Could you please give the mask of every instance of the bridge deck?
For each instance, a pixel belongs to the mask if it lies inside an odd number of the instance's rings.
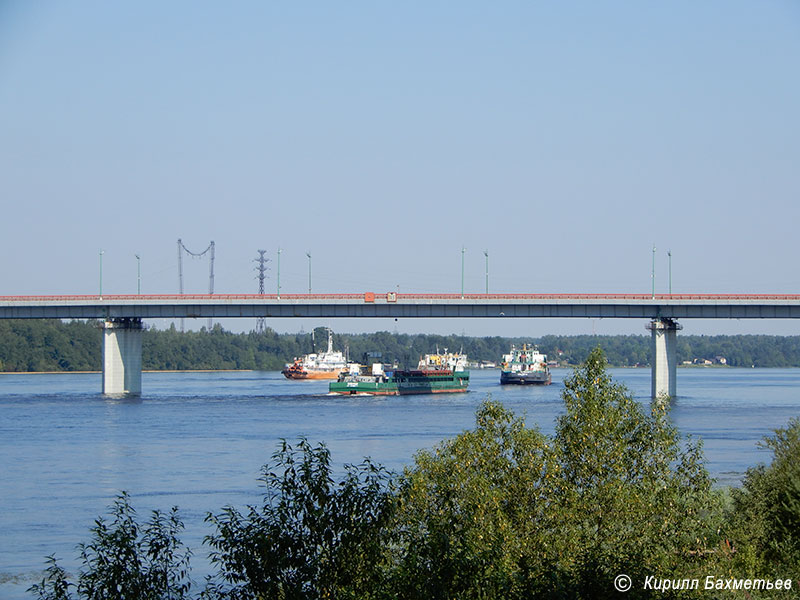
[[[745,318],[749,319],[800,318],[800,294],[655,294],[602,294],[580,293],[540,294],[507,293],[480,294],[383,293],[361,293],[307,294],[218,294],[84,295],[0,296],[0,318],[59,318],[94,319],[136,317],[140,318],[321,317],[392,317],[415,318],[444,317],[467,318],[537,317],[620,318]]]

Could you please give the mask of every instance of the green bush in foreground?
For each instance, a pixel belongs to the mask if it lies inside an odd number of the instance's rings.
[[[190,551],[183,546],[178,536],[184,527],[178,516],[176,507],[167,514],[155,510],[143,530],[138,524],[127,494],[122,493],[116,500],[111,510],[112,518],[110,523],[101,518],[95,521],[90,542],[79,546],[83,566],[75,583],[70,582],[66,573],[51,555],[48,560],[48,566],[44,580],[30,589],[41,600],[67,600],[72,598],[70,588],[75,587],[79,598],[89,600],[177,600],[188,598],[190,589],[189,572]]]
[[[391,512],[391,495],[388,487],[389,473],[367,460],[358,466],[347,465],[345,478],[337,484],[333,482],[329,451],[324,445],[312,447],[303,439],[295,449],[284,441],[272,463],[264,467],[262,480],[267,490],[261,507],[249,507],[245,514],[230,506],[217,515],[209,515],[207,520],[215,526],[216,532],[205,539],[212,549],[211,560],[220,569],[206,591],[207,597],[241,599],[280,598],[291,599],[342,598],[366,599],[384,596],[386,591],[381,560],[390,530],[387,525]]]
[[[729,571],[754,576],[796,577],[800,571],[800,419],[792,419],[787,428],[778,429],[775,434],[764,441],[764,445],[773,451],[773,460],[769,466],[761,465],[748,470],[741,489],[732,489],[733,511],[730,520],[730,530],[731,544],[722,555],[727,559],[723,564]]]
[[[414,466],[406,470],[399,496],[396,586],[402,598],[617,598],[612,581],[623,572],[639,582],[654,572],[663,577],[688,577],[714,546],[720,505],[703,464],[699,445],[691,443],[683,450],[677,430],[668,422],[665,402],[654,403],[649,414],[606,374],[603,353],[596,350],[565,384],[566,414],[560,418],[552,439],[528,427],[498,404],[488,401],[480,407],[475,428],[439,445],[433,452],[419,452]],[[632,589],[628,597],[637,597],[643,591]]]

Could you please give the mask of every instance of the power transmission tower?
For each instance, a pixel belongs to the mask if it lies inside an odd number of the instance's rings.
[[[177,242],[178,249],[179,292],[182,296],[184,293],[182,259],[182,253],[185,252],[189,255],[195,258],[203,257],[208,252],[210,265],[209,272],[209,295],[213,295],[214,291],[214,271],[215,249],[215,242],[211,241],[208,247],[201,252],[197,253],[191,251],[187,249],[180,238]],[[208,318],[208,329],[210,332],[212,325],[212,318]],[[181,331],[184,332],[184,319],[181,317]]]
[[[258,250],[259,257],[253,260],[257,263],[255,268],[258,274],[259,288],[259,294],[264,296],[265,290],[264,284],[267,268],[268,270],[267,263],[270,259],[264,257],[266,250]],[[265,317],[258,317],[256,323],[256,333],[262,333],[265,331]]]

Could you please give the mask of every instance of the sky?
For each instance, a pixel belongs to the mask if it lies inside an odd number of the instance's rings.
[[[491,2],[462,1],[346,2],[34,2],[0,0],[0,295],[97,293],[136,293],[139,254],[142,293],[178,292],[178,238],[194,253],[215,242],[215,292],[258,292],[254,258],[262,248],[270,260],[265,290],[275,292],[279,247],[281,291],[307,293],[310,256],[313,292],[459,292],[463,250],[465,291],[484,292],[487,251],[490,292],[650,293],[654,253],[656,291],[676,293],[800,293],[796,228],[800,218],[800,82],[800,3],[790,0]],[[339,332],[388,331],[520,336],[647,333],[641,320],[302,320],[284,319],[267,323],[280,332],[329,325]],[[683,334],[800,334],[795,321],[685,321]],[[208,291],[208,261],[184,255],[184,290]],[[250,330],[253,321],[224,322],[230,330]]]

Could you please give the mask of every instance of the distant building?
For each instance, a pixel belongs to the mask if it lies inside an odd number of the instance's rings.
[[[686,360],[682,361],[682,365],[699,365],[706,366],[715,364],[726,365],[727,363],[727,358],[720,356],[715,356],[713,360],[708,359],[704,358],[695,358],[691,360]]]

